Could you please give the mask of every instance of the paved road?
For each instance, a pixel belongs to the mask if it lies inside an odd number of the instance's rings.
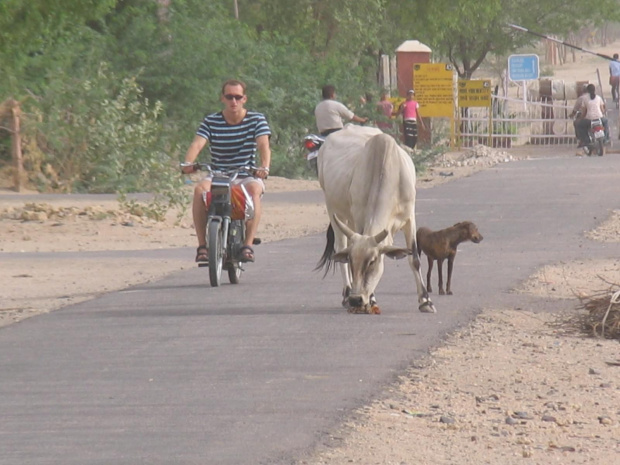
[[[256,264],[250,265],[240,284],[209,288],[205,269],[183,271],[148,285],[131,288],[0,329],[0,465],[173,464],[289,464],[308,456],[317,445],[331,442],[330,435],[355,408],[378,396],[452,329],[466,323],[482,309],[516,307],[549,311],[559,303],[510,293],[511,289],[544,263],[593,258],[620,258],[620,245],[588,241],[582,234],[620,207],[620,155],[588,158],[566,157],[513,162],[435,188],[419,190],[418,224],[440,229],[463,219],[476,222],[485,238],[481,244],[462,244],[457,255],[452,296],[434,296],[438,314],[419,314],[411,274],[405,261],[389,262],[377,294],[384,313],[379,316],[348,315],[339,306],[340,283],[337,275],[322,280],[312,269],[323,249],[323,235],[260,245]],[[191,257],[192,249],[176,249],[164,253]],[[153,267],[162,255],[153,254]]]

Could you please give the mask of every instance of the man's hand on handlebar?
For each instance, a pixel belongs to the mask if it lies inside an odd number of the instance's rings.
[[[185,162],[181,163],[180,164],[180,165],[182,173],[186,174],[190,174],[195,172],[198,171],[199,167],[196,163],[192,163]]]
[[[269,168],[265,167],[258,167],[253,170],[254,172],[253,174],[255,178],[265,179],[268,177],[269,173]]]

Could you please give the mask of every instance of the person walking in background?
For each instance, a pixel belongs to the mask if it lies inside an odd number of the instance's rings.
[[[322,90],[322,95],[323,99],[315,108],[315,115],[317,127],[320,135],[324,137],[343,128],[345,122],[352,121],[360,123],[366,123],[369,119],[357,116],[343,104],[335,100],[336,94],[334,85],[325,85]]]
[[[406,99],[399,107],[399,114],[401,114],[403,118],[403,124],[404,142],[407,147],[414,149],[416,145],[418,137],[418,133],[417,124],[419,119],[421,127],[426,130],[419,111],[419,103],[414,98],[415,93],[413,89],[408,91]]]
[[[392,123],[391,119],[394,107],[392,103],[388,99],[388,95],[385,91],[381,94],[381,98],[376,107],[379,117],[376,124],[378,128],[385,132],[390,133],[392,129]]]
[[[612,97],[614,102],[618,103],[619,99],[618,93],[620,82],[620,61],[618,61],[619,57],[618,53],[613,54],[613,61],[610,61],[609,68],[610,75],[609,82],[611,86],[612,90],[611,89]]]

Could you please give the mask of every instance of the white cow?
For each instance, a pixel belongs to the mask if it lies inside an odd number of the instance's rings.
[[[415,241],[416,226],[415,219],[415,168],[411,159],[392,137],[375,128],[347,125],[344,129],[329,135],[318,156],[319,181],[325,195],[327,209],[331,222],[327,235],[327,245],[317,268],[325,268],[326,273],[334,262],[341,263],[343,282],[343,305],[353,313],[381,313],[373,293],[384,271],[384,256],[397,259],[407,256],[415,277],[420,311],[434,313],[435,309],[429,297],[420,272],[420,262]],[[400,248],[392,245],[395,232],[404,230],[407,248]]]

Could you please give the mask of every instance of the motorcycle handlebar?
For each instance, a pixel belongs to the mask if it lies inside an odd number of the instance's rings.
[[[188,167],[192,167],[192,172],[201,171],[206,171],[212,174],[215,174],[228,176],[237,175],[241,173],[246,173],[252,175],[258,171],[265,171],[265,168],[258,168],[250,166],[245,166],[236,168],[232,168],[228,170],[221,170],[215,169],[208,163],[195,162],[193,163],[182,162],[180,165],[181,169]]]

